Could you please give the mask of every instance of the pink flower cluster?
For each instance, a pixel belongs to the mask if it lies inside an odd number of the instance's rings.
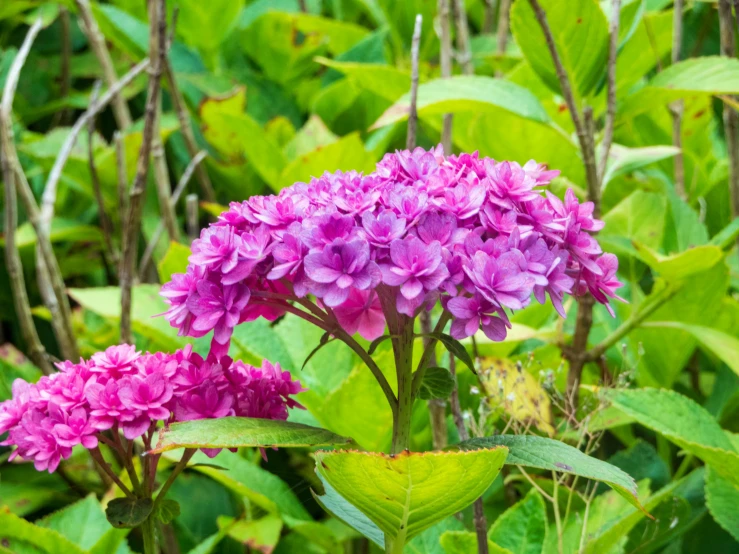
[[[181,335],[202,336],[213,330],[212,352],[226,354],[234,326],[261,316],[273,320],[311,294],[348,333],[358,332],[369,341],[382,335],[389,309],[411,317],[440,300],[454,317],[451,335],[463,339],[481,328],[492,340],[502,340],[510,323],[504,309],[519,310],[528,304],[532,296],[544,303],[547,293],[561,315],[563,295],[589,293],[606,305],[620,284],[616,278],[617,258],[603,252],[592,234],[604,225],[592,216],[593,203],[580,203],[571,190],[563,201],[541,188],[559,173],[531,161],[522,166],[513,162],[499,162],[473,154],[444,156],[441,147],[427,151],[420,148],[386,155],[371,175],[337,172],[283,189],[277,196],[257,196],[232,205],[193,242],[187,273],[174,275],[161,292],[171,307],[165,316]]]
[[[13,398],[0,404],[0,435],[9,431],[7,439],[0,444],[17,446],[11,456],[34,461],[37,470],[55,471],[61,459],[68,459],[77,444],[89,449],[97,448],[101,432],[113,429],[114,434],[121,431],[129,441],[154,431],[158,423],[233,416],[253,417],[286,420],[290,407],[301,407],[292,397],[303,390],[298,382],[292,380],[289,373],[265,360],[260,369],[226,357],[204,359],[189,347],[171,354],[142,354],[129,344],[111,347],[77,363],[65,362],[58,364],[59,372],[42,378],[34,385],[18,379],[12,385]],[[218,451],[206,451],[211,456]]]

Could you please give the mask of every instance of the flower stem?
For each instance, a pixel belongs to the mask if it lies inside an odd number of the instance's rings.
[[[152,513],[144,522],[141,526],[142,536],[143,534],[144,554],[158,554],[159,550],[157,544],[155,522],[155,516],[152,510]]]
[[[397,382],[397,409],[394,414],[391,454],[395,455],[409,448],[412,407],[414,399],[413,382],[413,352],[414,330],[414,319],[408,318],[402,318],[400,338],[394,342]]]

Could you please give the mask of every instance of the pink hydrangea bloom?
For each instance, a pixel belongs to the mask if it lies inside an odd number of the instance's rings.
[[[544,303],[547,295],[562,316],[564,295],[589,293],[602,304],[616,297],[615,258],[603,253],[594,235],[604,224],[593,217],[592,203],[580,203],[572,190],[562,200],[545,190],[548,183],[560,173],[532,160],[523,165],[481,157],[476,153],[445,156],[440,146],[427,151],[420,148],[385,155],[371,174],[338,171],[284,188],[276,196],[259,196],[230,206],[194,245],[189,268],[162,288],[162,294],[171,307],[165,316],[183,335],[200,336],[213,330],[212,352],[218,359],[227,353],[234,326],[261,316],[273,320],[287,311],[301,310],[318,300],[325,328],[337,325],[368,338],[380,335],[383,321],[393,321],[398,313],[412,318],[438,301],[461,321],[453,323],[456,336],[468,335],[477,325],[497,341],[506,336],[505,311],[524,308],[532,298]]]

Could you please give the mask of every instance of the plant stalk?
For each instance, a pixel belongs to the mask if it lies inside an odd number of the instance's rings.
[[[413,386],[413,352],[414,330],[414,319],[403,316],[400,320],[401,326],[399,339],[393,342],[395,357],[397,377],[397,408],[394,414],[391,455],[395,455],[409,449],[412,407],[414,399]]]

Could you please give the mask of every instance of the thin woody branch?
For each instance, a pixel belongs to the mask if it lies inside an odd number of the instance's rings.
[[[5,257],[17,319],[30,359],[47,375],[53,373],[53,368],[46,352],[40,340],[33,320],[20,257],[15,240],[17,224],[16,173],[16,158],[13,153],[12,104],[20,73],[33,43],[42,27],[42,21],[38,18],[30,28],[22,45],[12,63],[7,76],[0,106],[0,139],[2,170],[4,185],[4,213]]]
[[[88,0],[75,0],[75,4],[79,10],[83,23],[82,28],[89,41],[90,46],[99,62],[103,70],[104,79],[111,89],[118,80],[110,53],[105,43],[105,40],[93,15],[91,7]],[[129,127],[132,123],[132,119],[126,102],[119,89],[113,99],[113,111],[119,129],[123,130]]]
[[[163,59],[166,53],[166,10],[164,0],[150,0],[156,4],[151,12],[154,17],[150,17],[150,29],[157,51],[152,53],[152,57],[144,120],[143,139],[137,162],[136,172],[131,190],[123,238],[123,251],[119,273],[121,290],[121,343],[133,343],[133,338],[131,327],[131,307],[133,282],[136,270],[137,245],[142,212],[146,179],[148,173],[153,137],[155,131],[157,105],[160,92],[160,84],[163,67]]]
[[[609,33],[609,50],[607,66],[607,100],[604,135],[601,147],[601,158],[598,173],[598,177],[601,184],[604,176],[609,154],[613,140],[616,110],[616,63],[618,44],[621,0],[612,0],[612,9]]]
[[[672,134],[673,144],[678,150],[674,158],[674,167],[675,189],[678,195],[682,198],[686,198],[684,167],[684,159],[682,149],[682,118],[684,105],[682,100],[678,100],[670,105],[670,109],[673,125]],[[672,64],[679,62],[681,58],[681,51],[683,32],[683,10],[684,0],[675,0],[673,10],[673,33],[672,56]]]
[[[724,102],[723,109],[723,117],[727,151],[729,159],[729,180],[732,217],[739,217],[739,115],[728,103]],[[735,54],[735,47],[734,22],[732,16],[731,0],[719,0],[719,14],[721,45],[721,54],[732,58]],[[737,16],[739,20],[739,6],[734,6],[738,9]]]
[[[452,74],[452,45],[450,15],[450,0],[439,0],[438,5],[440,29],[440,66],[442,78],[449,78]],[[452,153],[452,131],[453,115],[450,113],[443,115],[443,123],[441,141],[445,154],[448,155]]]
[[[511,0],[500,0],[499,11],[499,16],[496,34],[496,38],[497,52],[499,56],[503,56],[505,53],[507,45],[509,30],[509,23]],[[495,76],[500,76],[498,71]]]
[[[419,13],[416,17],[412,40],[411,57],[411,79],[410,106],[406,142],[406,148],[411,151],[416,145],[418,117],[417,112],[417,96],[419,77],[419,57],[422,17]]]
[[[466,75],[472,75],[474,71],[470,46],[469,30],[464,0],[453,0],[456,24],[457,60],[462,69],[462,73]]]

